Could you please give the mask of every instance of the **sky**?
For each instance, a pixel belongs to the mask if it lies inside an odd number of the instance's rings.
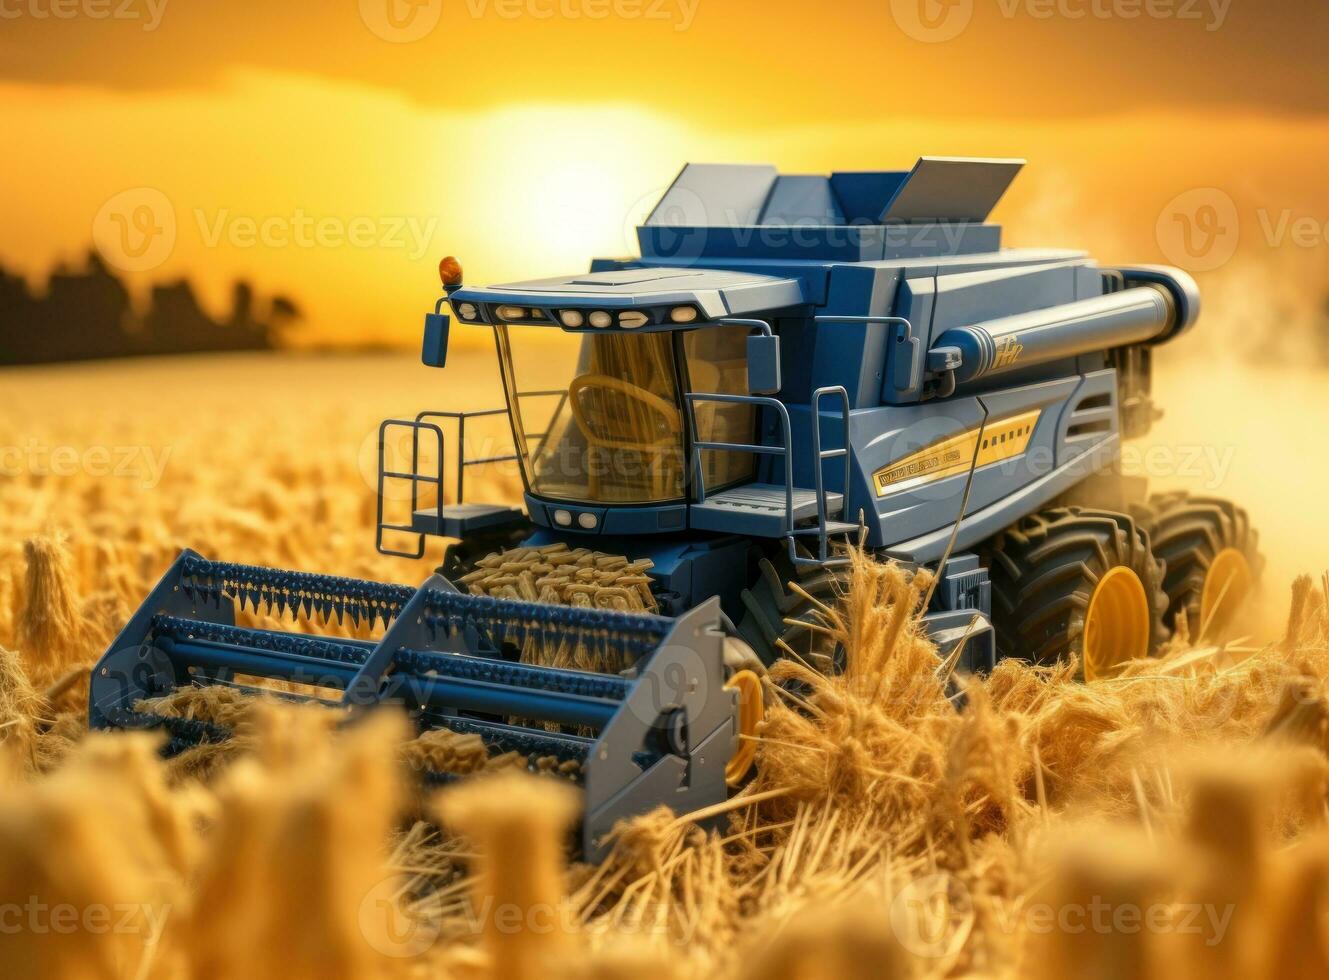
[[[1086,246],[1106,261],[1186,264],[1218,291],[1240,296],[1252,271],[1275,269],[1274,288],[1315,296],[1329,267],[1329,81],[1322,54],[1329,39],[1329,3],[1310,0],[843,0],[818,6],[778,0],[349,0],[205,3],[194,0],[0,0],[0,126],[6,149],[0,188],[0,264],[39,283],[53,261],[77,261],[91,242],[137,286],[188,275],[219,310],[235,277],[293,296],[306,311],[305,342],[413,341],[437,291],[436,263],[446,253],[461,257],[469,282],[497,282],[584,270],[591,257],[635,252],[634,227],[685,161],[769,162],[788,172],[908,168],[920,154],[1022,156],[1030,163],[995,215],[1014,245]]]

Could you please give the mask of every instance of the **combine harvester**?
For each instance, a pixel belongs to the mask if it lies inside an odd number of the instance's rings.
[[[508,407],[483,413],[433,412],[384,423],[380,437],[378,550],[419,559],[428,535],[449,539],[441,569],[418,589],[180,557],[94,670],[89,714],[93,727],[166,728],[172,751],[229,734],[209,723],[157,714],[145,702],[192,684],[256,688],[273,680],[349,712],[389,703],[408,709],[422,730],[477,734],[493,752],[520,752],[534,769],[562,772],[585,788],[582,849],[595,859],[615,821],[666,804],[683,813],[719,803],[749,776],[762,709],[762,667],[793,651],[833,671],[839,652],[809,623],[844,578],[844,545],[860,542],[875,555],[940,572],[923,621],[938,645],[940,670],[986,671],[1004,656],[1049,663],[1074,658],[1089,681],[1153,652],[1184,614],[1192,635],[1213,635],[1254,586],[1260,564],[1245,513],[1224,501],[1158,496],[1113,472],[1123,438],[1144,434],[1158,414],[1150,398],[1152,349],[1190,329],[1200,312],[1196,285],[1183,271],[1155,267],[1101,268],[1080,251],[1000,248],[1001,228],[986,219],[1023,164],[1019,161],[924,158],[910,171],[784,177],[764,166],[688,165],[639,230],[641,258],[597,260],[588,274],[483,288],[464,287],[456,261],[442,263],[444,293],[425,322],[424,363],[443,368],[451,322],[494,332]],[[377,642],[237,627],[236,613],[252,605],[281,613],[372,622],[384,628]],[[466,501],[466,470],[507,460],[520,464],[526,490],[523,508]],[[506,414],[516,446],[510,455],[467,458],[467,421]],[[456,428],[454,472],[445,472],[445,438]],[[400,465],[388,450],[404,438],[410,449]],[[577,345],[561,359],[557,340]]]

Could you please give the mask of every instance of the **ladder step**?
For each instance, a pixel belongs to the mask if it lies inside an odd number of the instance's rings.
[[[858,531],[860,524],[837,521],[827,521],[825,532],[828,536],[842,534]],[[818,536],[822,533],[820,528],[816,526],[793,529],[793,535],[798,537],[811,536]]]

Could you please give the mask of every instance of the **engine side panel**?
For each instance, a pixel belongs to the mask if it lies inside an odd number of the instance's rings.
[[[973,515],[1009,504],[1011,522],[1039,504],[1040,494],[1021,498],[1021,492],[1035,486],[1074,484],[1113,460],[1119,440],[1115,398],[1115,371],[1105,370],[1086,376],[1076,375],[973,395],[911,405],[883,406],[852,413],[852,466],[845,520],[856,521],[861,510],[872,547],[894,548],[940,530],[948,530],[959,515],[972,462],[978,458],[965,514]],[[806,408],[791,407],[799,485],[811,485],[810,415]],[[837,447],[839,428],[823,413],[823,447]],[[840,493],[843,473],[838,464],[825,467],[826,487]]]

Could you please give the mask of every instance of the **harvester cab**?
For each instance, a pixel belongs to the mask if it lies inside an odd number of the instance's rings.
[[[762,166],[688,165],[639,230],[640,257],[596,260],[587,274],[479,288],[464,284],[455,259],[442,263],[443,294],[425,320],[423,362],[443,368],[454,328],[491,331],[507,405],[482,412],[426,411],[380,428],[378,550],[419,559],[432,536],[448,540],[439,572],[417,589],[181,557],[95,670],[90,715],[95,726],[167,728],[171,752],[227,733],[168,709],[180,688],[286,681],[285,697],[311,697],[350,711],[390,702],[410,710],[424,739],[436,732],[479,738],[491,753],[516,753],[531,769],[562,773],[586,786],[583,850],[597,857],[615,821],[665,803],[679,812],[713,807],[749,775],[761,717],[764,667],[791,653],[833,671],[842,655],[817,618],[842,587],[846,545],[939,573],[922,621],[938,647],[938,670],[989,670],[1000,656],[1076,661],[1088,680],[1150,653],[1183,614],[1211,625],[1249,590],[1260,565],[1244,514],[1224,502],[1150,497],[1110,473],[1124,437],[1144,433],[1157,414],[1150,396],[1152,348],[1188,330],[1199,313],[1198,291],[1185,272],[1157,267],[1099,268],[1083,251],[1005,248],[989,214],[1021,168],[1022,161],[923,158],[912,170],[788,177]],[[515,461],[525,486],[521,505],[468,500],[468,471]],[[467,431],[496,416],[510,424],[512,448],[470,455]],[[298,633],[236,626],[249,603],[296,617]],[[314,628],[345,616],[379,623],[377,639],[338,639]]]
[[[790,410],[781,397],[780,338],[770,323],[806,306],[799,280],[728,270],[643,269],[600,273],[479,290],[457,287],[449,299],[461,323],[492,325],[515,446],[513,457],[521,464],[527,490],[524,509],[476,505],[435,494],[433,506],[413,507],[409,523],[380,521],[379,549],[412,557],[423,553],[423,536],[433,534],[464,541],[471,533],[527,521],[559,533],[613,539],[703,531],[786,541],[791,562],[833,562],[828,539],[857,527],[837,519],[844,512],[844,488],[848,478],[849,395],[841,384],[819,388],[811,397],[821,405],[834,446],[820,447],[821,429],[811,433],[818,465],[806,487],[799,484]],[[411,466],[394,471],[387,456],[380,459],[380,502],[391,502],[390,480],[407,481],[418,488],[409,495],[414,504],[434,490],[439,473],[421,471],[422,446],[437,461],[446,435],[438,422],[452,417],[463,432],[468,419],[503,413],[502,409],[470,414],[425,413],[413,421],[388,420],[380,444],[386,451],[393,428],[410,431]],[[467,459],[459,438],[456,472],[496,459]],[[416,535],[407,551],[393,551],[391,532]],[[814,559],[795,546],[798,538],[813,538]],[[833,464],[840,473],[832,482],[823,477]]]

